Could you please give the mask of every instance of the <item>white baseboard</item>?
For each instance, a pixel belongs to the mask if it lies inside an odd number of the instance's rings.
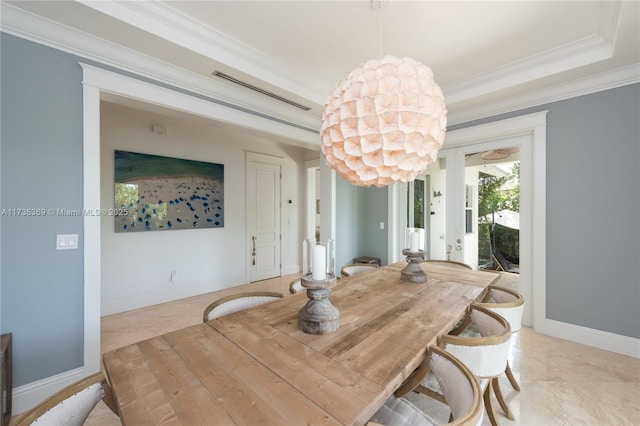
[[[291,265],[287,266],[284,266],[281,271],[282,276],[287,275],[299,273],[301,272],[301,268],[300,265]]]
[[[206,288],[201,285],[186,285],[176,286],[169,290],[130,296],[122,299],[107,301],[102,301],[100,316],[106,316],[164,303],[196,296],[237,286],[235,285],[230,286],[223,288]],[[281,276],[300,273],[301,269],[300,265],[284,266],[281,270]]]
[[[21,386],[14,388],[12,396],[12,416],[17,415],[31,409],[36,405],[51,395],[69,385],[82,379],[87,375],[84,366]]]
[[[169,290],[130,296],[125,298],[109,301],[103,301],[101,304],[101,310],[100,315],[105,316],[142,308],[164,303],[196,296],[224,289],[222,288],[206,288],[195,285],[183,285]]]
[[[630,337],[585,327],[548,319],[546,319],[545,335],[555,337],[573,342],[582,344],[613,352],[636,358],[640,358],[640,339]]]

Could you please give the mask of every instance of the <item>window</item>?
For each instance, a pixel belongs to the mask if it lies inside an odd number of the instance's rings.
[[[465,233],[469,234],[473,233],[473,215],[474,193],[474,189],[473,185],[466,184],[465,187]]]

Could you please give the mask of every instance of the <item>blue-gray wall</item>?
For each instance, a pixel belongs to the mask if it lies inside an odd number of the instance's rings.
[[[452,127],[452,130],[543,110],[547,110],[547,227],[546,231],[547,251],[547,273],[546,304],[547,318],[640,339],[640,84],[634,84]]]
[[[383,265],[388,263],[387,249],[388,243],[387,238],[388,214],[387,207],[388,201],[387,188],[378,188],[374,187],[368,188],[354,186],[338,176],[336,180],[336,261],[338,269],[343,265],[352,263],[355,257],[367,256],[380,258]],[[385,222],[385,230],[379,229],[380,222]]]
[[[77,58],[3,33],[0,37],[1,65],[1,174],[0,179],[1,191],[0,206],[4,212],[1,219],[1,331],[13,333],[14,386],[18,386],[75,368],[83,366],[83,250],[55,251],[56,234],[77,234],[82,242],[83,217],[57,217],[53,215],[29,217],[8,215],[4,209],[83,209],[82,188],[83,179],[82,160],[82,73]]]

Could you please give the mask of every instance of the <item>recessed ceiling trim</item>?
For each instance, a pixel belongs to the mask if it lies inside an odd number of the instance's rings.
[[[518,95],[489,102],[474,107],[453,110],[447,117],[449,126],[463,123],[537,106],[590,94],[632,84],[640,83],[640,64],[634,64],[619,69],[552,86]]]
[[[211,75],[215,76],[257,92],[275,99],[301,109],[308,112],[311,108],[291,100],[283,97],[276,94],[260,88],[249,83],[242,81],[222,72],[218,71],[214,71]]]
[[[443,90],[447,104],[452,104],[538,79],[551,75],[576,68],[613,57],[613,46],[600,35],[593,35],[582,39],[511,63],[446,86]]]

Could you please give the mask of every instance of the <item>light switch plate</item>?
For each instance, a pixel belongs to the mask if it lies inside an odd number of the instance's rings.
[[[58,234],[56,238],[56,250],[63,250],[78,249],[78,234]]]

